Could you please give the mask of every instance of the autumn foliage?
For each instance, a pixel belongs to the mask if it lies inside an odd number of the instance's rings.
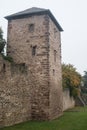
[[[70,96],[76,97],[76,95],[77,97],[79,93],[79,89],[81,82],[81,75],[77,72],[75,67],[73,65],[69,64],[65,65],[67,64],[63,64],[62,67],[62,76],[63,82],[62,80],[63,84],[63,88],[68,88],[70,91]]]

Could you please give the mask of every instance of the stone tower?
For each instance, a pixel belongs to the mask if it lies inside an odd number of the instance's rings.
[[[62,107],[63,103],[62,94],[62,89],[61,62],[61,39],[60,32],[63,31],[61,27],[53,15],[48,9],[43,9],[34,7],[24,11],[5,17],[8,21],[8,35],[7,44],[8,42],[7,50],[7,54],[11,56],[16,64],[22,64],[27,66],[29,70],[27,70],[29,82],[27,86],[25,84],[24,88],[29,91],[30,95],[29,106],[30,119],[35,120],[47,120],[54,119],[58,117],[62,114]],[[28,91],[25,91],[25,96],[27,92]],[[26,108],[26,103],[24,107]],[[22,85],[23,87],[23,82]]]

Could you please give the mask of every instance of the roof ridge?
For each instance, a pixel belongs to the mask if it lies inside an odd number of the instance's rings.
[[[31,8],[21,11],[18,12],[10,15],[8,16],[7,17],[19,15],[31,13],[38,12],[46,11],[47,9],[40,8],[36,7],[31,7]],[[6,17],[5,16],[5,18],[6,18]]]

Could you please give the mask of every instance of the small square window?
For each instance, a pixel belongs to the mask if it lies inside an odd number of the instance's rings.
[[[33,32],[34,30],[34,24],[29,24],[29,32]]]
[[[6,66],[7,65],[3,64],[3,72],[6,72]]]

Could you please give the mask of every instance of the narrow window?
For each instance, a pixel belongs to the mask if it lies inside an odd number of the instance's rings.
[[[54,37],[55,39],[57,35],[57,31],[55,27],[54,29]]]
[[[55,70],[53,68],[53,77],[55,74]]]
[[[6,66],[7,65],[3,64],[3,72],[7,71],[6,70]]]
[[[56,63],[56,56],[57,52],[58,51],[54,50],[54,60]]]
[[[32,49],[32,56],[35,56],[36,54],[36,46],[33,46]]]
[[[29,32],[33,32],[34,30],[34,24],[29,24]]]

